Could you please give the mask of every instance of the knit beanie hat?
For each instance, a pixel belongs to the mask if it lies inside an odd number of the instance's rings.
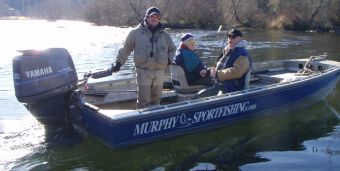
[[[160,11],[157,7],[153,6],[149,8],[148,8],[145,15],[147,16],[151,16],[151,15],[155,14],[159,16],[161,16]]]
[[[181,42],[186,45],[188,46],[190,43],[195,42],[194,36],[191,34],[190,33],[186,33],[181,39]]]

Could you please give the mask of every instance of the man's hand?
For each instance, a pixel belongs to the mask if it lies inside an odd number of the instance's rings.
[[[207,76],[207,70],[205,69],[201,70],[200,73],[201,77],[203,77],[203,78]]]
[[[119,71],[121,67],[121,63],[117,62],[116,62],[114,66],[112,63],[112,66],[111,71],[114,72],[118,72]]]
[[[214,68],[210,68],[210,75],[212,78],[216,78],[217,76],[217,70]]]

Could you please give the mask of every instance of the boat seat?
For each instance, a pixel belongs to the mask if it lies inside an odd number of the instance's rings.
[[[174,85],[174,90],[175,88],[176,92],[187,94],[195,93],[199,91],[200,90],[205,88],[205,86],[201,85],[196,85],[192,86],[188,85],[188,83],[186,79],[184,71],[182,67],[177,65],[170,65],[171,77],[172,81]]]
[[[250,84],[251,71],[249,69],[246,74],[244,88],[244,90],[248,90],[250,86],[249,84]]]

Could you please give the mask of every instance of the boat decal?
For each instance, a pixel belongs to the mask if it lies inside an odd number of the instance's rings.
[[[238,103],[220,107],[196,112],[194,113],[192,119],[191,117],[187,117],[187,116],[184,112],[181,116],[180,123],[181,124],[180,128],[191,126],[193,124],[197,124],[202,122],[206,122],[210,120],[217,119],[219,118],[237,114],[241,112],[245,112],[253,110],[255,110],[257,106],[256,104],[252,104],[248,101],[245,102],[239,103]]]
[[[146,122],[136,124],[134,131],[133,136],[143,135],[157,132],[167,130],[173,128],[183,128],[191,126],[195,124],[198,125],[202,123],[207,122],[212,120],[230,116],[249,111],[256,110],[257,106],[256,104],[252,104],[249,100],[244,102],[242,102],[219,107],[196,112],[188,114],[186,113],[182,113],[179,115],[167,118],[163,118],[158,120],[154,120]]]
[[[53,73],[52,67],[51,66],[47,66],[49,67],[40,68],[32,70],[26,71],[25,71],[27,78],[30,78],[28,79],[42,76],[48,75]]]
[[[13,73],[13,79],[16,80],[20,80],[20,74],[16,73]]]
[[[136,124],[134,134],[133,134],[134,136],[138,135],[147,134],[160,131],[163,130],[165,130],[176,127],[176,122],[177,122],[179,118],[178,116],[173,116],[175,117],[166,118],[158,120],[151,121],[149,122],[145,122],[140,124]]]

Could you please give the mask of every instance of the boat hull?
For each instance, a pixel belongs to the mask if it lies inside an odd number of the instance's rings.
[[[311,105],[325,98],[332,90],[335,86],[339,77],[339,68],[338,68],[323,74],[309,79],[305,79],[301,81],[288,82],[268,87],[255,88],[245,91],[232,93],[224,95],[176,103],[171,105],[161,106],[140,111],[136,111],[140,115],[130,114],[122,115],[118,118],[113,115],[108,115],[86,104],[80,105],[80,114],[85,124],[83,127],[112,148],[117,148],[129,145],[147,142],[168,137],[220,126],[248,117],[259,116],[265,114],[271,115],[301,108]]]

